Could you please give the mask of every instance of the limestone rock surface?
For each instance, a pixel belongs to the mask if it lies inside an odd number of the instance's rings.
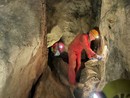
[[[0,3],[0,98],[28,98],[29,96],[30,91],[32,87],[33,83],[35,83],[38,78],[41,74],[44,69],[47,65],[47,59],[45,56],[47,55],[47,51],[45,37],[45,25],[44,16],[42,13],[42,3],[38,0],[1,0]],[[44,27],[44,30],[40,30],[43,29]]]

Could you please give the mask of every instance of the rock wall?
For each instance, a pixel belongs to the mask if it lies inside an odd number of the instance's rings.
[[[129,26],[130,21],[129,17],[130,13],[130,1],[128,0],[102,0],[101,13],[100,29],[105,40],[107,45],[108,45],[109,51],[109,57],[106,66],[106,77],[107,81],[114,80],[120,78],[129,78],[130,76],[130,55],[130,44],[129,46],[130,37],[129,39],[130,34],[130,30]]]
[[[55,76],[56,73],[52,73],[50,69],[48,69],[50,68],[46,69],[46,71],[42,76],[38,85],[35,93],[33,98],[74,98],[70,92],[69,86],[68,88],[65,84],[64,86],[62,82],[61,84],[61,81],[56,77],[57,75]]]
[[[62,40],[64,41],[65,45],[68,46],[70,43],[78,33],[85,33],[89,31],[92,28],[99,25],[100,11],[101,0],[60,0],[47,0],[47,32],[50,33],[52,29],[56,26],[58,26],[61,30],[60,34],[61,33],[63,33]],[[65,50],[67,51],[67,46]],[[96,9],[94,8],[95,6],[96,8]]]
[[[37,78],[41,75],[42,71],[46,68],[47,64],[47,56],[46,39],[45,35],[46,31],[45,24],[45,9],[44,0],[43,1],[37,0],[1,0],[0,3],[0,98],[28,98],[32,85],[36,82]]]
[[[130,47],[129,42],[130,30],[129,25],[130,21],[129,17],[130,9],[130,1],[128,0],[67,0],[47,0],[46,3],[42,0],[1,0],[0,3],[0,98],[26,98],[30,97],[29,93],[30,93],[32,86],[36,81],[42,73],[41,81],[40,81],[38,86],[42,88],[37,89],[34,97],[47,98],[56,98],[71,97],[71,95],[68,91],[69,88],[65,87],[52,73],[47,66],[47,56],[46,33],[46,23],[45,6],[47,6],[47,32],[50,33],[56,25],[60,29],[63,41],[64,41],[66,46],[72,41],[76,34],[81,33],[85,33],[90,29],[95,26],[100,26],[100,30],[103,37],[107,46],[108,46],[109,52],[108,60],[106,64],[106,77],[107,81],[114,80],[120,78],[130,78],[130,61],[129,63]],[[48,89],[49,86],[54,89]]]

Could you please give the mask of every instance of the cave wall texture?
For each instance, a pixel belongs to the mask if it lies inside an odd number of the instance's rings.
[[[61,30],[63,32],[57,32],[63,34],[62,39],[64,41],[66,47],[72,41],[76,34],[81,33],[85,33],[92,28],[99,25],[100,14],[100,10],[101,2],[100,0],[47,0],[47,29],[48,33],[50,33],[52,29],[56,26],[58,26]],[[66,52],[67,51],[67,47],[66,48]],[[96,10],[95,8],[96,6]]]
[[[129,53],[130,55],[130,48],[129,50],[130,44],[129,46],[130,37],[129,39],[130,35],[129,33],[130,31],[129,25],[130,21],[129,17],[130,13],[130,1],[128,0],[102,0],[101,13],[100,25],[100,29],[105,40],[106,40],[109,50],[109,55],[108,60],[106,66],[106,77],[107,81],[116,80],[114,79],[123,78],[129,78],[130,76],[130,64],[129,59],[130,61]]]
[[[47,56],[46,39],[45,35],[46,31],[45,24],[45,14],[43,14],[45,10],[44,7],[44,0],[43,1],[37,0],[0,0],[0,98],[28,98],[29,96],[30,91],[32,87],[33,83],[35,83],[37,79],[41,74],[43,71],[47,66]]]
[[[56,27],[58,27],[58,30],[61,31],[59,35],[63,40],[66,46],[66,52],[68,45],[78,33],[85,33],[89,30],[95,26],[99,26],[102,35],[105,41],[106,45],[108,45],[109,52],[108,59],[106,65],[106,80],[109,81],[114,80],[120,78],[130,78],[130,56],[129,58],[130,52],[130,46],[129,42],[130,38],[130,27],[129,29],[130,21],[130,0],[46,0],[46,4],[44,0],[1,0],[0,3],[0,98],[26,98],[30,97],[30,93],[32,86],[37,80],[42,73],[42,75],[39,84],[39,86],[34,96],[36,98],[72,98],[68,91],[68,88],[63,85],[53,74],[47,66],[47,55],[46,32],[46,25],[48,35]],[[47,14],[47,18],[46,16],[45,12]]]

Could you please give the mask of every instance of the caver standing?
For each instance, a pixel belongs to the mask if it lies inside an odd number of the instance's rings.
[[[101,59],[101,56],[98,55],[91,49],[90,44],[91,46],[91,41],[96,40],[94,39],[99,38],[99,32],[95,29],[93,29],[88,32],[90,33],[85,34],[81,33],[83,34],[78,34],[75,38],[70,44],[68,48],[68,54],[69,60],[68,73],[69,83],[72,85],[76,85],[76,81],[75,77],[76,79],[76,74],[78,71],[81,65],[81,53],[83,49],[85,50],[88,57],[90,59],[94,57],[95,58]]]

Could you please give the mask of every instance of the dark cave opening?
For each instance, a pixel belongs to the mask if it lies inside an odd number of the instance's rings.
[[[29,93],[29,94],[28,98],[34,98],[35,92],[38,85],[43,74],[42,73],[36,81],[35,80]]]

